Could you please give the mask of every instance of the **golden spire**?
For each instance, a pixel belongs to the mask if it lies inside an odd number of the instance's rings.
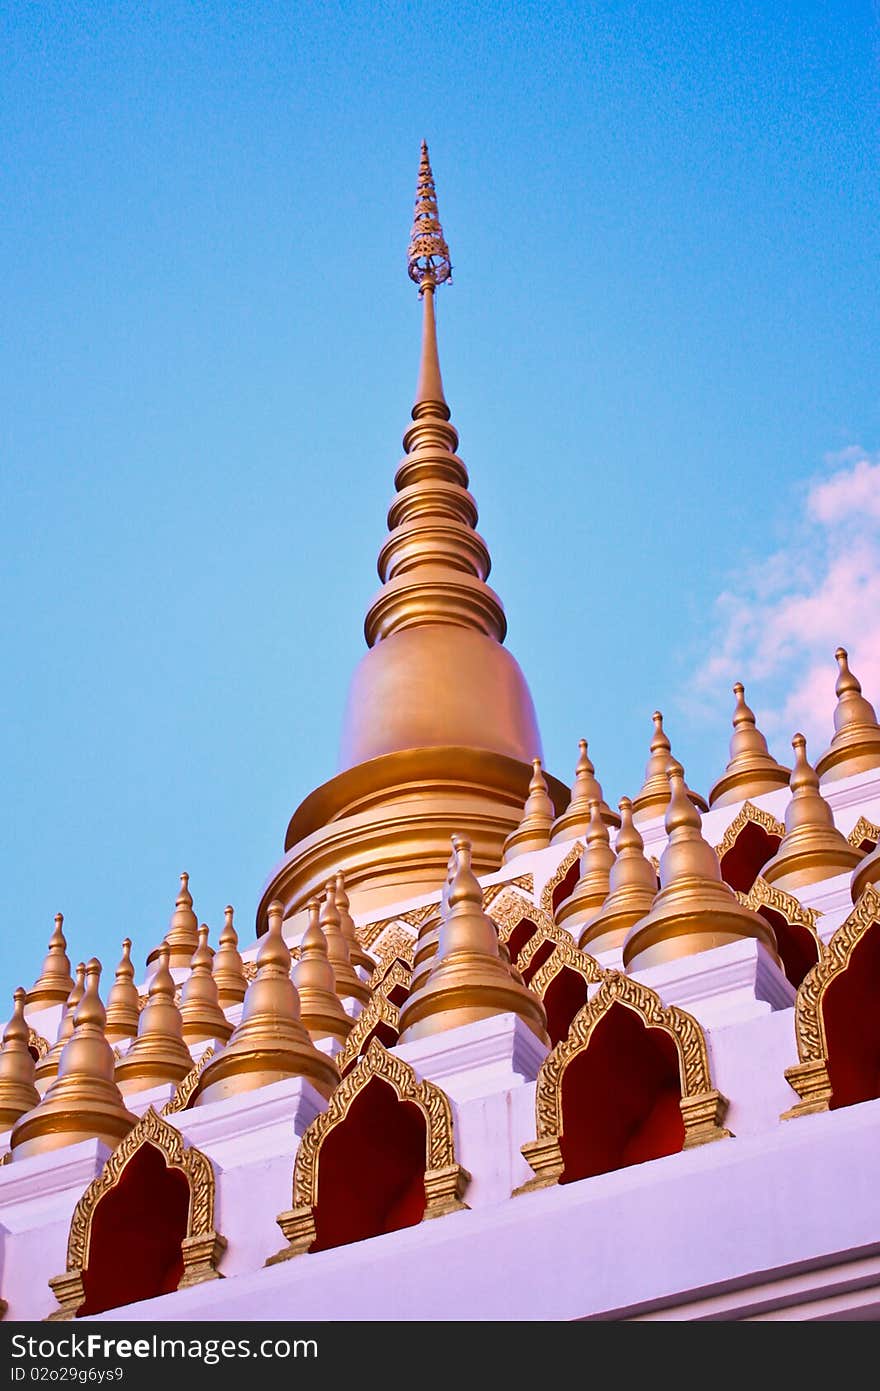
[[[607,826],[602,818],[600,804],[596,799],[589,803],[590,818],[585,837],[585,848],[580,857],[579,878],[571,895],[559,905],[555,915],[557,923],[571,931],[578,926],[588,923],[600,909],[609,892],[610,873],[615,861],[615,855],[610,846],[610,839]]]
[[[363,967],[371,976],[377,963],[365,951],[359,942],[354,922],[350,912],[350,900],[346,890],[344,873],[340,871],[335,876],[335,891],[336,905],[339,913],[341,929],[348,945],[351,963],[355,967]]]
[[[870,885],[880,888],[880,841],[874,849],[861,861],[854,871],[851,880],[851,893],[853,904],[857,902],[864,890]]]
[[[301,942],[301,954],[293,969],[293,980],[298,992],[302,1022],[313,1040],[334,1037],[343,1043],[351,1029],[354,1020],[346,1013],[336,992],[334,971],[329,959],[326,939],[319,923],[320,904],[316,898],[308,902],[309,923]]]
[[[505,840],[502,863],[506,863],[516,856],[532,851],[546,848],[550,842],[550,830],[556,810],[550,798],[540,758],[534,758],[532,762],[533,774],[529,784],[528,796],[524,805],[523,816],[518,826]]]
[[[584,836],[590,817],[590,801],[599,801],[602,818],[610,826],[620,825],[619,818],[605,802],[601,785],[595,777],[595,767],[589,756],[587,740],[581,739],[578,744],[579,752],[569,804],[566,809],[554,822],[551,828],[551,844]]]
[[[39,978],[27,995],[27,1003],[32,1006],[40,1006],[66,1002],[74,983],[70,972],[70,962],[66,952],[66,942],[63,932],[63,914],[57,913],[54,920],[54,929],[48,944],[48,949]]]
[[[125,938],[122,943],[122,956],[116,969],[115,980],[108,995],[106,1010],[106,1037],[112,1042],[125,1038],[133,1038],[137,1032],[139,1020],[139,994],[134,982],[135,971],[131,958],[132,939]]]
[[[664,822],[668,840],[660,861],[660,888],[648,913],[631,928],[623,946],[623,961],[626,971],[639,970],[746,938],[758,938],[778,962],[774,930],[759,915],[743,907],[722,878],[717,854],[702,837],[700,816],[688,794],[681,766],[672,762],[669,768],[670,793]]]
[[[761,876],[768,883],[794,893],[798,888],[853,869],[862,858],[862,853],[850,845],[835,825],[832,810],[820,793],[818,776],[807,760],[805,736],[797,733],[791,742],[795,752],[795,762],[790,781],[792,795],[785,812],[785,834],[775,854],[761,870]]]
[[[420,295],[446,281],[451,282],[452,267],[439,216],[434,180],[429,158],[427,143],[423,140],[421,144],[420,163],[414,212],[414,218],[407,258],[409,276],[419,288]]]
[[[423,985],[429,974],[438,948],[442,923],[448,913],[448,900],[456,864],[456,853],[452,849],[447,864],[446,877],[442,886],[437,914],[430,914],[419,927],[414,954],[410,986],[410,994],[414,994]]]
[[[745,701],[743,684],[738,682],[733,687],[736,703],[732,721],[734,731],[730,743],[730,758],[725,771],[710,790],[708,803],[711,807],[729,805],[788,785],[790,772],[776,761],[768,751],[766,740],[757,727],[754,713]]]
[[[631,927],[649,912],[658,888],[655,869],[644,853],[644,842],[633,821],[632,804],[629,798],[622,798],[619,803],[622,824],[615,843],[616,857],[609,874],[609,892],[598,913],[590,919],[580,934],[578,945],[593,954],[621,947]]]
[[[829,747],[817,762],[816,771],[822,782],[830,782],[861,772],[880,767],[880,728],[874,708],[862,694],[861,685],[849,667],[847,651],[841,647],[834,653],[840,670],[836,684],[837,705],[834,714],[835,733]]]
[[[283,903],[274,899],[268,910],[268,930],[263,936],[256,956],[257,974],[248,989],[240,1021],[226,1046],[213,1057],[202,1072],[194,1105],[205,1104],[291,1077],[304,1076],[326,1097],[340,1080],[336,1064],[313,1044],[301,1020],[299,996],[291,978],[291,956],[282,933]]]
[[[198,920],[193,910],[193,900],[189,888],[189,875],[184,871],[180,876],[180,888],[173,913],[164,939],[170,949],[169,966],[174,967],[188,967],[198,943]],[[151,963],[158,953],[154,951],[147,960]]]
[[[220,1006],[217,986],[212,974],[212,955],[208,942],[209,927],[203,923],[199,928],[198,945],[191,962],[191,972],[182,989],[180,1010],[183,1038],[188,1043],[212,1039],[227,1040],[232,1032],[232,1026],[227,1020]]]
[[[21,1117],[9,1137],[15,1160],[89,1139],[97,1139],[114,1149],[137,1121],[127,1109],[114,1079],[114,1055],[104,1033],[105,1011],[98,992],[101,963],[93,957],[85,967],[85,990],[75,1012],[73,1032],[63,1051],[57,1077],[39,1104]]]
[[[665,812],[669,798],[669,783],[667,772],[671,757],[671,745],[663,726],[663,715],[659,710],[653,713],[654,732],[650,745],[650,756],[646,766],[644,784],[632,802],[634,823],[638,825],[658,817]],[[699,810],[706,811],[707,805],[704,799],[685,785],[686,794]]]
[[[483,891],[471,867],[471,845],[464,837],[455,836],[456,866],[449,892],[447,911],[441,927],[439,945],[429,977],[418,993],[411,994],[400,1010],[401,1042],[424,1037],[499,1014],[511,1012],[517,1013],[541,1040],[547,1042],[545,1012],[540,999],[514,980],[500,953],[496,926],[483,910]]]
[[[3,1045],[0,1051],[0,1132],[10,1129],[21,1116],[38,1105],[41,1097],[34,1083],[35,1065],[28,1045],[30,1033],[24,1014],[26,991],[21,986],[14,991],[14,1011],[3,1032]]]
[[[63,1049],[73,1033],[75,1011],[84,993],[86,965],[83,961],[76,966],[76,979],[72,986],[61,1013],[56,1039],[51,1049],[36,1063],[35,1076],[38,1087],[43,1091],[57,1075]]]
[[[370,988],[357,975],[352,965],[347,941],[342,931],[340,915],[336,900],[336,881],[331,879],[326,882],[324,899],[320,909],[320,925],[326,941],[329,960],[334,972],[336,993],[341,1000],[352,997],[366,1004],[370,997]]]
[[[232,905],[226,905],[224,926],[220,934],[218,948],[212,960],[212,972],[217,986],[219,1003],[224,1007],[233,1005],[243,1000],[247,989],[247,980],[244,974],[242,959],[238,950],[238,935],[233,923],[234,911]]]
[[[140,1014],[137,1038],[117,1064],[116,1077],[125,1096],[164,1083],[179,1083],[192,1068],[192,1059],[183,1037],[181,1014],[175,1000],[175,983],[169,968],[171,945],[166,941],[157,949],[158,965],[149,984],[146,1004]]]

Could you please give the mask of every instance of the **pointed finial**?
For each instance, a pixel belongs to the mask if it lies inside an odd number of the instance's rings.
[[[532,761],[533,774],[529,784],[528,795],[524,805],[523,816],[518,826],[505,840],[502,864],[517,856],[535,850],[546,848],[550,842],[550,829],[554,818],[555,808],[550,798],[548,786],[542,770],[542,760],[535,757]]]
[[[774,855],[762,869],[761,875],[766,882],[789,892],[834,875],[852,871],[862,859],[861,851],[851,846],[835,825],[831,807],[821,794],[818,773],[807,760],[806,739],[802,733],[796,733],[792,740],[795,757],[791,778],[791,798],[785,811],[785,834]]]
[[[574,839],[584,835],[590,818],[589,804],[593,800],[599,801],[602,818],[609,826],[618,826],[619,818],[605,802],[601,785],[595,775],[595,767],[589,755],[587,741],[581,738],[578,743],[579,753],[568,807],[554,822],[551,828],[551,845],[561,841]]]
[[[422,140],[420,162],[412,229],[407,259],[409,277],[418,285],[420,294],[446,281],[451,281],[452,266],[439,217],[434,180],[426,142]]]
[[[24,1013],[27,992],[20,986],[13,992],[14,1007],[13,1012],[3,1032],[3,1045],[0,1051],[0,1132],[10,1129],[20,1117],[39,1104],[40,1095],[35,1085],[35,1064],[28,1045],[30,1033]]]
[[[184,967],[189,965],[193,954],[198,944],[198,920],[193,910],[193,899],[189,889],[189,873],[183,872],[180,876],[180,888],[177,896],[176,903],[165,938],[170,950],[170,966],[175,967]],[[155,951],[148,960],[152,961],[155,957]]]
[[[664,728],[662,711],[656,710],[652,716],[654,729],[650,745],[650,754],[646,767],[644,784],[632,802],[635,824],[640,825],[664,814],[669,798],[669,782],[667,772],[672,757],[670,740]],[[685,793],[700,811],[707,811],[707,804],[701,796],[687,787]]]
[[[76,965],[76,977],[61,1013],[55,1043],[36,1064],[35,1077],[39,1089],[44,1090],[57,1075],[63,1050],[73,1033],[75,1013],[84,993],[86,964],[82,961]]]
[[[631,799],[624,797],[619,802],[621,825],[615,844],[615,860],[610,870],[608,894],[596,915],[590,919],[579,937],[578,945],[593,954],[621,948],[631,927],[650,911],[658,887],[656,872],[644,853],[644,842],[633,820]]]
[[[350,900],[346,888],[345,874],[340,870],[335,877],[335,893],[336,903],[340,918],[340,925],[349,947],[350,959],[354,967],[361,967],[370,975],[374,972],[376,963],[366,952],[360,944],[353,919],[350,912]]]
[[[729,761],[724,772],[711,789],[709,795],[709,805],[713,807],[727,805],[758,796],[788,784],[789,770],[780,765],[770,754],[763,734],[758,730],[754,713],[746,703],[743,684],[739,681],[734,685],[735,705],[732,721],[734,732],[729,745]]]
[[[555,915],[558,925],[565,925],[568,930],[585,925],[597,914],[609,892],[609,876],[615,861],[615,853],[611,848],[608,828],[601,816],[600,801],[593,799],[589,803],[590,817],[585,838],[585,847],[580,859],[578,880],[570,896],[559,905]]]
[[[112,1042],[122,1039],[136,1036],[139,1022],[139,994],[134,982],[135,971],[131,958],[132,939],[125,938],[122,943],[122,955],[116,970],[115,980],[108,996],[106,1010],[106,1033],[108,1040]]]
[[[158,947],[158,965],[149,983],[146,1003],[140,1014],[137,1036],[129,1049],[117,1064],[116,1077],[124,1096],[163,1083],[177,1085],[192,1068],[192,1059],[184,1039],[180,1011],[175,1001],[176,986],[169,967],[171,949],[167,941]]]
[[[332,879],[326,882],[324,898],[319,911],[320,925],[326,941],[329,959],[334,971],[336,993],[343,1000],[352,997],[366,1004],[370,996],[370,988],[358,976],[352,965],[348,944],[341,927],[341,920],[336,898],[336,880]]]
[[[334,971],[328,955],[327,943],[319,922],[320,904],[314,897],[307,904],[309,919],[307,928],[301,940],[301,953],[293,971],[293,980],[299,996],[302,1021],[313,1041],[323,1038],[334,1037],[343,1043],[351,1029],[354,1020],[346,1013],[336,992]]]
[[[27,1003],[32,1006],[42,1007],[57,1003],[64,1003],[73,987],[73,981],[70,971],[70,962],[66,952],[67,945],[63,930],[63,914],[57,913],[54,920],[54,929],[49,940],[47,954],[44,961],[40,976],[28,994]]]
[[[873,705],[863,696],[861,685],[849,666],[847,650],[839,646],[835,654],[839,669],[835,690],[837,703],[834,714],[835,733],[828,748],[817,762],[816,769],[822,784],[880,767],[880,727]]]
[[[244,973],[242,959],[238,949],[238,935],[234,925],[234,910],[232,905],[227,905],[224,911],[224,925],[220,934],[218,948],[214,955],[212,963],[212,973],[217,986],[219,1003],[223,1008],[240,1002],[244,999],[247,988],[247,980]]]
[[[220,1006],[217,985],[212,974],[212,953],[208,943],[209,927],[203,923],[199,929],[198,947],[192,957],[191,972],[183,987],[180,1008],[183,1038],[188,1043],[198,1042],[210,1039],[218,1039],[225,1042],[232,1033],[232,1026],[227,1020]]]

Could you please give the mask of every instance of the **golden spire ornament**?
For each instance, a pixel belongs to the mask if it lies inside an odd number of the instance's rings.
[[[816,771],[822,783],[830,782],[876,768],[880,767],[880,728],[874,708],[862,694],[861,685],[849,667],[847,650],[840,646],[835,654],[839,669],[836,685],[837,704],[834,714],[835,733],[828,748],[817,762]]]
[[[326,941],[329,960],[334,972],[336,994],[341,999],[354,998],[364,1004],[369,1000],[371,992],[369,986],[362,981],[353,968],[346,939],[342,931],[339,911],[336,900],[336,882],[332,879],[326,882],[324,899],[320,909],[320,926]]]
[[[0,1132],[10,1129],[20,1117],[38,1105],[41,1097],[34,1083],[35,1065],[28,1045],[30,1033],[24,1014],[26,991],[21,986],[13,992],[14,1010],[3,1032],[2,1048],[0,1052]]]
[[[350,900],[346,889],[344,872],[339,871],[335,877],[335,896],[337,909],[339,913],[341,929],[349,947],[349,955],[353,967],[361,967],[371,976],[377,963],[368,955],[359,942],[354,922],[350,912]]]
[[[268,907],[268,930],[262,937],[256,957],[257,975],[248,988],[240,1021],[226,1046],[211,1059],[201,1075],[194,1104],[203,1105],[289,1078],[301,1076],[310,1081],[324,1096],[328,1096],[340,1079],[334,1060],[314,1046],[301,1020],[299,996],[291,978],[291,956],[282,932],[284,905],[278,900],[273,900]]]
[[[198,920],[193,910],[193,899],[189,889],[189,875],[184,871],[180,876],[180,888],[165,940],[170,950],[169,967],[188,967],[198,944]],[[155,957],[155,951],[148,960],[152,961]]]
[[[329,959],[326,940],[319,922],[320,903],[315,897],[308,902],[309,923],[300,943],[301,954],[293,969],[293,981],[299,997],[301,1020],[313,1041],[331,1036],[343,1044],[354,1021],[345,1011],[336,992],[334,971]]]
[[[73,1033],[75,1012],[84,992],[86,965],[83,961],[76,966],[76,977],[62,1011],[60,1019],[55,1043],[36,1064],[35,1077],[39,1089],[43,1091],[57,1075],[63,1050]]]
[[[590,801],[598,801],[603,820],[610,826],[619,826],[619,818],[605,802],[601,785],[596,778],[594,765],[588,754],[587,740],[581,739],[578,744],[579,752],[569,804],[566,809],[554,822],[551,828],[551,844],[582,837],[585,833],[590,819]]]
[[[414,994],[425,982],[430,972],[438,947],[442,923],[448,912],[448,899],[452,881],[456,866],[456,856],[454,848],[448,859],[445,879],[441,889],[438,913],[429,915],[419,927],[414,953],[413,966],[410,984],[410,994]]]
[[[821,794],[818,774],[807,761],[805,736],[796,733],[792,741],[795,759],[790,781],[792,795],[785,812],[785,834],[775,854],[761,870],[761,876],[768,883],[789,892],[834,875],[852,871],[862,858],[862,852],[850,845],[835,825],[832,810]]]
[[[228,904],[225,910],[224,926],[220,934],[217,950],[212,961],[212,972],[218,991],[218,997],[221,1007],[229,1007],[244,1000],[248,984],[244,972],[242,959],[238,949],[238,935],[234,925],[234,908]]]
[[[180,1011],[183,1038],[187,1044],[217,1038],[225,1043],[232,1033],[232,1026],[226,1018],[219,1004],[218,989],[212,974],[212,955],[208,942],[209,927],[203,923],[199,929],[198,946],[192,958],[190,974],[182,989]]]
[[[134,982],[135,971],[131,958],[132,939],[125,938],[122,943],[122,956],[116,969],[115,980],[107,997],[105,1034],[110,1042],[136,1037],[139,1020],[139,994]]]
[[[27,1005],[40,1007],[66,1001],[74,985],[70,970],[70,962],[66,952],[66,942],[63,931],[63,914],[57,913],[54,920],[54,929],[48,944],[48,949],[39,978],[27,994]]]
[[[609,892],[598,912],[587,923],[580,934],[578,946],[592,955],[621,947],[632,927],[649,912],[658,889],[657,878],[653,864],[645,857],[643,840],[633,821],[632,802],[625,797],[620,800],[621,827],[615,843],[615,860],[609,874]]]
[[[532,851],[546,848],[550,842],[550,830],[556,811],[549,795],[548,786],[542,770],[542,760],[535,757],[532,761],[533,774],[529,784],[528,795],[524,806],[522,819],[517,828],[505,839],[502,864],[517,856]]]
[[[593,800],[590,804],[590,818],[585,837],[585,848],[580,857],[579,878],[571,895],[560,904],[555,914],[557,924],[571,931],[590,922],[602,906],[609,893],[610,873],[615,861],[615,852],[611,849],[608,828],[602,818],[599,801]]]
[[[17,1121],[10,1138],[13,1161],[89,1139],[97,1139],[112,1149],[120,1142],[136,1122],[136,1117],[127,1110],[114,1078],[114,1055],[104,1033],[105,1011],[99,995],[101,963],[93,957],[85,967],[85,990],[75,1012],[73,1032],[63,1051],[57,1076],[40,1103]]]
[[[734,732],[730,742],[730,758],[724,772],[711,789],[709,795],[709,807],[728,805],[755,797],[788,785],[790,771],[778,763],[768,751],[766,740],[757,727],[755,714],[746,703],[743,684],[738,682],[733,687],[736,703],[732,720]]]
[[[866,888],[870,885],[880,888],[880,841],[874,849],[861,861],[854,871],[851,878],[851,893],[853,904],[857,902]]]
[[[653,715],[654,731],[650,745],[650,755],[646,767],[643,786],[632,802],[634,823],[640,825],[665,813],[669,797],[669,783],[667,771],[671,758],[671,744],[663,726],[663,714],[656,710]],[[707,811],[707,804],[701,796],[685,786],[686,795],[700,811]]]
[[[714,849],[702,838],[700,815],[688,795],[682,768],[673,762],[669,769],[670,794],[665,819],[668,840],[660,861],[661,886],[647,915],[633,925],[623,945],[623,961],[626,971],[635,971],[751,937],[761,942],[778,963],[775,934],[764,918],[742,906],[732,890],[722,879],[719,861]]]
[[[158,965],[148,987],[147,1001],[140,1015],[137,1036],[129,1049],[117,1064],[116,1077],[123,1094],[127,1095],[162,1084],[178,1084],[192,1068],[192,1058],[184,1040],[180,1011],[175,1001],[175,983],[169,968],[171,948],[167,940],[158,947]]]
[[[514,980],[500,952],[496,926],[483,910],[483,892],[471,866],[471,845],[463,836],[455,836],[456,864],[448,898],[447,912],[441,927],[439,945],[429,977],[418,992],[410,995],[400,1010],[401,1041],[410,1041],[503,1013],[515,1012],[543,1042],[547,1042],[545,1009],[538,997]]]

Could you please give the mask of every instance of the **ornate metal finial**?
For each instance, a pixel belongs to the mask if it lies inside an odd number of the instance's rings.
[[[452,267],[448,248],[439,218],[434,181],[426,142],[422,140],[422,145],[413,224],[408,252],[408,275],[418,286],[421,294],[428,285],[435,286],[451,279]]]

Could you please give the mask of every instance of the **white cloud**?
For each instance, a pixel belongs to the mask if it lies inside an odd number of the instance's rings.
[[[716,704],[720,688],[742,679],[750,703],[759,712],[759,722],[781,756],[793,732],[800,729],[807,735],[809,755],[814,762],[831,738],[837,668],[833,653],[840,644],[848,649],[851,663],[867,698],[880,705],[880,501],[880,455],[853,448],[826,459],[827,472],[810,483],[799,515],[795,516],[783,544],[763,561],[746,569],[715,602],[709,658],[702,663],[695,684],[700,695]]]

